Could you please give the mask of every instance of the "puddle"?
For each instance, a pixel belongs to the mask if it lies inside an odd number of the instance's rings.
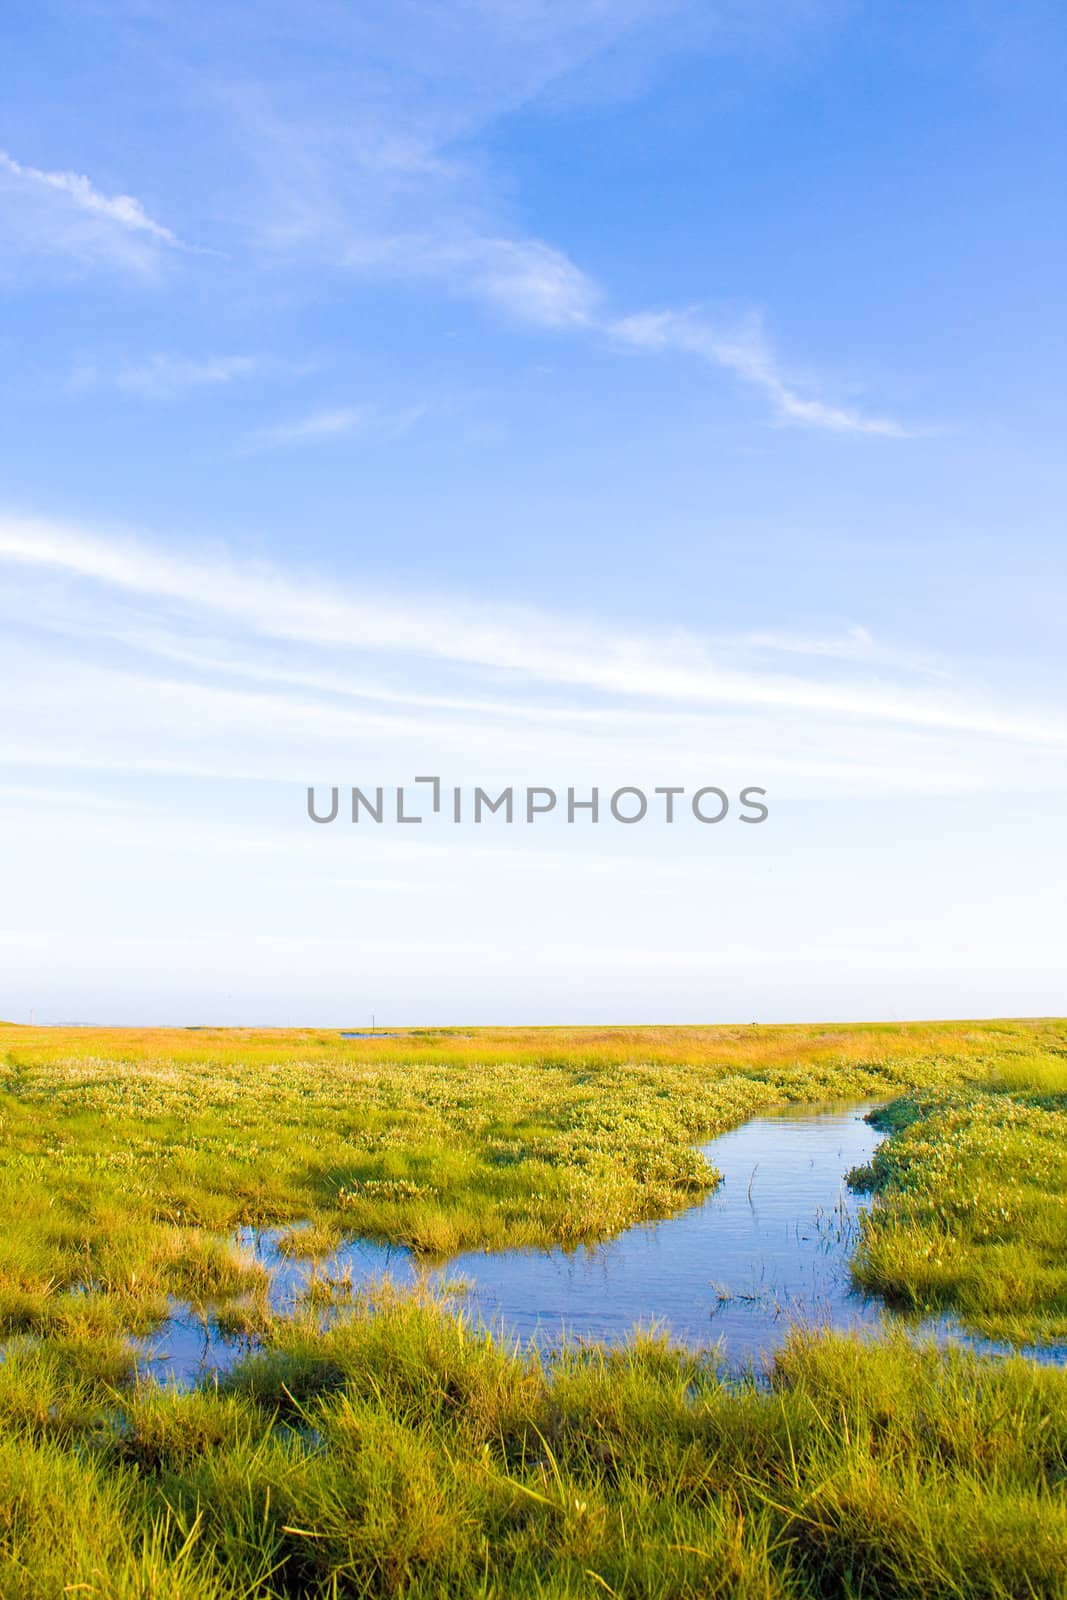
[[[565,1337],[620,1343],[636,1325],[658,1324],[675,1342],[692,1347],[720,1343],[725,1364],[734,1371],[759,1363],[781,1342],[791,1323],[875,1331],[893,1318],[880,1300],[863,1297],[852,1285],[848,1263],[857,1241],[859,1215],[871,1201],[848,1190],[843,1177],[853,1166],[867,1163],[882,1135],[862,1119],[871,1106],[794,1107],[753,1119],[702,1147],[724,1180],[704,1202],[661,1221],[637,1225],[593,1248],[463,1253],[433,1271],[420,1270],[406,1249],[356,1239],[318,1263],[283,1255],[278,1248],[279,1230],[242,1230],[236,1241],[271,1271],[271,1307],[282,1313],[294,1309],[312,1277],[349,1281],[355,1291],[387,1275],[397,1284],[438,1288],[461,1281],[466,1291],[456,1300],[470,1315],[511,1338],[549,1348]],[[226,1371],[248,1349],[248,1341],[231,1338],[178,1305],[166,1326],[139,1346],[153,1375],[191,1383],[213,1368]],[[965,1343],[979,1353],[1008,1354],[1012,1347],[972,1337],[944,1318],[911,1324],[919,1332]],[[1064,1347],[1042,1347],[1022,1352],[1045,1362],[1067,1363]]]

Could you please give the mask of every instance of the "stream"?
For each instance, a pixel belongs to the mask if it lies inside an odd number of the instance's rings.
[[[472,1318],[508,1338],[548,1349],[565,1338],[621,1343],[636,1326],[654,1326],[689,1348],[718,1344],[724,1365],[733,1372],[764,1363],[792,1325],[876,1330],[893,1318],[880,1300],[864,1297],[852,1284],[848,1264],[858,1239],[859,1214],[872,1202],[849,1191],[844,1177],[852,1167],[868,1162],[882,1135],[863,1119],[872,1105],[791,1106],[755,1118],[700,1147],[724,1180],[706,1200],[660,1221],[637,1224],[604,1243],[586,1248],[462,1253],[435,1269],[419,1268],[406,1248],[357,1239],[345,1243],[329,1258],[315,1262],[283,1254],[277,1244],[283,1230],[242,1229],[236,1241],[271,1272],[270,1306],[279,1312],[293,1311],[312,1277],[348,1280],[355,1291],[386,1275],[396,1284],[445,1290]],[[208,1315],[177,1304],[163,1327],[137,1345],[145,1375],[186,1384],[233,1366],[249,1348],[247,1340],[224,1335]],[[948,1317],[909,1323],[915,1330],[989,1354],[1010,1354],[1010,1347],[967,1335]],[[1024,1351],[1039,1360],[1065,1364],[1067,1353],[1061,1346]]]

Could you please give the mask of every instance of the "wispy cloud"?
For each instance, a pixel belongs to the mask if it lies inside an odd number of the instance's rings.
[[[251,431],[247,442],[252,449],[282,448],[355,437],[373,432],[390,437],[398,437],[413,427],[425,413],[426,407],[419,405],[393,412],[374,405],[367,404],[320,409],[298,418]]]
[[[643,701],[784,711],[879,724],[984,735],[1036,745],[1067,746],[1067,721],[1049,712],[996,703],[962,683],[933,690],[891,678],[858,675],[852,666],[834,676],[815,677],[742,666],[720,658],[708,642],[686,633],[658,636],[515,607],[367,594],[276,571],[163,552],[143,544],[105,539],[72,527],[0,517],[0,559],[75,575],[126,591],[197,609],[262,637],[344,648],[440,661],[527,681]]]
[[[250,436],[250,443],[263,448],[296,445],[354,435],[364,432],[372,424],[374,417],[373,407],[365,406],[350,406],[315,411],[301,418],[254,431]]]
[[[97,363],[82,363],[73,373],[69,387],[74,390],[111,388],[152,399],[168,399],[190,390],[219,387],[263,373],[277,365],[251,355],[232,355],[192,358],[163,354],[157,354],[145,360],[109,369]]]
[[[19,163],[6,152],[0,151],[0,167],[14,178],[53,191],[77,210],[102,218],[124,229],[148,235],[165,244],[179,246],[181,242],[172,230],[154,220],[135,197],[122,194],[109,196],[98,190],[86,176],[70,171],[48,171]]]
[[[835,432],[905,438],[914,431],[892,418],[871,415],[863,411],[831,404],[816,396],[804,395],[784,374],[768,342],[759,319],[751,315],[742,325],[731,329],[719,328],[690,311],[643,312],[616,320],[607,330],[623,344],[647,351],[687,353],[726,370],[760,390],[768,397],[779,416],[788,422]]]
[[[538,240],[485,239],[479,241],[471,257],[473,287],[490,301],[524,321],[550,328],[582,327],[589,324],[600,293],[596,285],[562,252]]]
[[[532,329],[607,337],[636,350],[698,357],[763,393],[780,420],[819,432],[902,439],[918,431],[893,417],[839,402],[792,378],[772,349],[755,314],[737,327],[719,328],[686,309],[621,311],[611,308],[611,283],[597,281],[559,241],[507,226],[478,147],[496,120],[624,44],[654,52],[667,18],[691,8],[681,0],[627,0],[609,5],[590,0],[566,7],[471,0],[457,6],[429,6],[415,2],[418,26],[397,26],[394,8],[373,3],[361,9],[358,27],[336,12],[324,25],[360,82],[369,55],[387,65],[367,76],[365,96],[347,94],[343,109],[331,108],[328,89],[313,114],[294,112],[261,84],[230,97],[235,126],[261,176],[262,199],[249,221],[273,256],[396,281],[435,283],[451,294],[475,300]]]
[[[559,243],[505,224],[478,145],[495,120],[620,46],[654,48],[648,26],[690,9],[682,0],[584,0],[566,9],[465,0],[457,6],[436,7],[415,2],[408,25],[398,26],[394,6],[371,3],[354,19],[334,7],[320,11],[315,22],[330,57],[348,63],[344,101],[338,102],[333,77],[310,83],[298,106],[286,103],[276,82],[245,80],[219,92],[230,139],[242,151],[253,178],[238,206],[242,235],[270,263],[437,285],[449,294],[473,299],[529,329],[597,337],[649,353],[695,356],[762,392],[781,421],[821,432],[901,439],[917,431],[892,417],[836,401],[791,376],[772,349],[755,314],[737,327],[720,327],[687,309],[621,311],[610,307],[611,284],[599,282]],[[101,259],[144,270],[169,251],[192,249],[130,194],[108,194],[81,172],[43,170],[0,153],[0,178],[17,190],[7,231],[18,243],[87,262]],[[231,380],[247,358],[226,357],[217,362],[151,363],[120,378],[119,387],[157,396]],[[261,432],[259,446],[292,444],[356,433],[365,425],[361,412],[342,407]],[[267,3],[263,11],[278,23],[284,8]],[[205,43],[215,36],[210,20],[202,26]],[[216,47],[230,48],[223,29]]]
[[[536,328],[602,335],[622,346],[648,353],[692,355],[762,391],[782,421],[818,430],[900,439],[914,436],[917,431],[896,419],[834,404],[807,392],[785,373],[766,336],[759,316],[751,313],[740,325],[719,328],[691,311],[641,312],[617,318],[606,311],[607,291],[560,249],[538,239],[445,234],[438,237],[424,235],[363,240],[346,251],[346,264],[358,270],[397,277],[439,280],[452,292],[490,304],[514,320]]]
[[[344,259],[350,268],[409,279],[435,280],[444,284],[452,293],[489,303],[517,321],[548,329],[579,329],[592,327],[602,294],[601,288],[562,251],[537,238],[508,238],[445,229],[438,233],[364,239],[349,248]]]
[[[779,632],[754,632],[745,636],[745,642],[754,647],[782,653],[860,660],[869,659],[876,653],[875,639],[867,628],[854,624],[842,633],[830,635],[795,634]]]
[[[108,194],[99,189],[87,176],[70,170],[48,170],[21,163],[5,151],[0,151],[0,206],[7,191],[6,231],[14,247],[49,251],[87,261],[104,258],[124,266],[143,267],[162,250],[189,250],[173,230],[152,217],[138,198],[124,193]]]

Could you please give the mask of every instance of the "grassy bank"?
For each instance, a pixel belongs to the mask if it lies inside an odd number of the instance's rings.
[[[114,1600],[172,1597],[496,1596],[759,1597],[1047,1597],[1067,1595],[1067,1376],[1018,1359],[995,1367],[894,1342],[867,1348],[846,1338],[793,1337],[777,1359],[770,1388],[720,1382],[711,1363],[647,1339],[624,1351],[572,1351],[547,1364],[507,1352],[437,1308],[406,1299],[358,1313],[326,1335],[300,1324],[276,1328],[274,1342],[217,1389],[183,1395],[124,1390],[68,1346],[13,1354],[0,1368],[0,1592],[14,1600],[83,1593]]]
[[[919,1093],[894,1103],[876,1118],[892,1134],[857,1180],[878,1195],[879,1204],[867,1215],[853,1270],[865,1287],[908,1311],[955,1311],[970,1326],[989,1335],[1018,1341],[1067,1338],[1067,1056],[999,1062],[983,1088]]]

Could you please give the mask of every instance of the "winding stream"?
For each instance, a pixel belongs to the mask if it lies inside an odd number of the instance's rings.
[[[706,1201],[658,1222],[637,1225],[593,1248],[463,1253],[436,1270],[420,1270],[406,1249],[356,1239],[317,1264],[285,1255],[278,1249],[279,1230],[241,1230],[239,1240],[271,1273],[270,1304],[279,1312],[292,1311],[313,1276],[349,1280],[355,1290],[387,1274],[396,1284],[448,1289],[474,1318],[511,1338],[549,1348],[564,1336],[618,1343],[637,1325],[659,1327],[678,1343],[693,1347],[719,1343],[724,1362],[732,1371],[758,1364],[780,1344],[790,1324],[877,1329],[889,1315],[881,1301],[866,1298],[852,1286],[848,1263],[857,1241],[859,1214],[871,1201],[848,1190],[844,1174],[869,1160],[882,1135],[863,1119],[871,1105],[791,1107],[754,1118],[701,1147],[724,1179]],[[156,1334],[139,1344],[147,1373],[189,1384],[210,1371],[231,1368],[248,1347],[245,1341],[225,1337],[211,1320],[179,1306]],[[1008,1353],[1008,1347],[969,1337],[946,1318],[912,1325],[940,1339],[957,1339],[987,1353]],[[1025,1352],[1045,1361],[1067,1362],[1067,1351],[1060,1347]]]

